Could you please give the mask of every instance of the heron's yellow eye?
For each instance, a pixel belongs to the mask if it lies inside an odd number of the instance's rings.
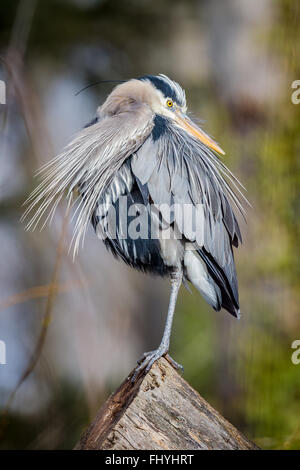
[[[173,107],[173,101],[171,100],[167,100],[167,102],[166,103],[168,107]]]

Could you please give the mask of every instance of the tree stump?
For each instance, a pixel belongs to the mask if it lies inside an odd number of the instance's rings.
[[[75,449],[88,450],[199,450],[203,449],[254,450],[259,448],[250,441],[205,401],[183,378],[164,357],[154,364],[149,372],[145,376],[142,372],[133,385],[130,380],[131,373],[116,392],[112,394],[100,410],[92,424],[82,436]]]

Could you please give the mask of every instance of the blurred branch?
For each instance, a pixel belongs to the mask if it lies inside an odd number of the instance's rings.
[[[91,281],[87,281],[80,279],[75,279],[75,280],[63,283],[51,284],[42,285],[33,287],[24,291],[8,297],[0,302],[0,311],[10,307],[16,304],[25,302],[33,299],[46,297],[50,295],[50,292],[55,292],[55,295],[68,292],[74,289],[83,288],[87,286]]]
[[[18,5],[15,19],[14,24],[12,30],[11,39],[9,49],[9,53],[13,50],[17,49],[21,57],[24,57],[28,42],[30,32],[37,3],[37,0],[20,0]]]
[[[32,356],[20,379],[15,388],[11,393],[9,397],[2,413],[3,418],[0,433],[3,432],[3,427],[5,427],[5,418],[10,407],[18,390],[22,384],[28,377],[34,369],[40,357],[45,341],[49,325],[51,321],[52,311],[57,291],[57,284],[62,261],[67,228],[69,217],[69,211],[67,211],[63,222],[61,234],[58,245],[55,265],[48,294],[46,306],[42,321],[42,327]]]

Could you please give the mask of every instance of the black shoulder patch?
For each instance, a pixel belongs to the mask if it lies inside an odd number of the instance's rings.
[[[156,141],[166,132],[167,128],[167,119],[162,116],[158,115],[155,115],[154,122],[154,126],[152,132],[153,141]]]

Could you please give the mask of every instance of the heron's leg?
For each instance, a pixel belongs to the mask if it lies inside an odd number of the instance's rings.
[[[162,339],[159,347],[155,350],[144,354],[131,379],[134,382],[139,372],[144,369],[148,372],[152,366],[154,362],[167,353],[169,348],[171,332],[177,297],[182,280],[183,275],[182,270],[174,270],[171,274],[171,292],[170,297],[167,317],[164,331]],[[179,368],[183,368],[178,364],[168,355],[168,360],[172,363],[174,367]]]

